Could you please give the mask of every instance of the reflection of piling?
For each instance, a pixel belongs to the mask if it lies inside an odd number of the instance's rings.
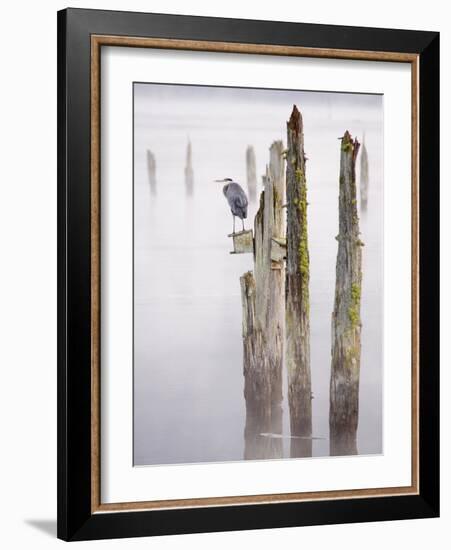
[[[282,458],[282,438],[261,437],[262,433],[282,434],[282,379],[284,312],[284,260],[280,250],[284,248],[284,223],[282,206],[284,191],[284,160],[282,154],[282,142],[274,142],[270,149],[270,162],[267,170],[266,185],[260,197],[260,206],[255,218],[254,258],[255,262],[254,273],[248,272],[240,278],[242,297],[243,317],[244,371],[245,386],[244,391],[246,405],[245,458]]]
[[[193,194],[194,188],[194,175],[192,165],[192,150],[191,141],[188,141],[186,154],[185,173],[185,181],[186,193],[189,197]]]
[[[339,219],[338,250],[336,266],[336,281],[334,310],[332,316],[332,358],[330,388],[330,411],[329,415],[330,437],[330,454],[357,454],[356,437],[358,421],[359,397],[360,355],[361,350],[360,335],[361,331],[360,306],[362,275],[362,243],[360,238],[356,196],[355,163],[360,144],[346,132],[341,140],[340,176],[339,181]]]
[[[257,194],[257,186],[256,165],[255,152],[253,146],[248,146],[246,150],[246,158],[247,180],[247,184],[249,200],[252,202],[255,202]]]
[[[368,156],[365,141],[365,136],[363,136],[361,151],[360,156],[360,202],[362,211],[366,211],[367,207],[368,197],[369,173],[368,164]]]
[[[151,193],[152,195],[156,195],[157,190],[156,183],[156,162],[154,154],[149,150],[147,150],[147,162],[149,182]]]
[[[288,397],[290,416],[291,436],[312,437],[312,404],[310,358],[309,286],[309,259],[307,221],[307,189],[305,173],[305,164],[303,126],[302,116],[295,105],[287,125],[287,171],[286,175],[287,197],[287,252],[286,285],[286,360],[288,376]],[[292,439],[291,456],[312,456],[312,439]]]

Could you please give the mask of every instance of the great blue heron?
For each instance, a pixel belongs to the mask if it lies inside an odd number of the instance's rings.
[[[223,192],[231,209],[233,217],[233,234],[235,234],[235,216],[238,216],[242,221],[242,227],[245,232],[244,219],[247,218],[247,214],[248,200],[246,194],[240,185],[232,180],[231,178],[226,178],[219,180],[214,180],[217,182],[221,182],[226,183],[223,188]]]

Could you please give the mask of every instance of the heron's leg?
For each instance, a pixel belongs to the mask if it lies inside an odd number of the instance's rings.
[[[242,217],[242,227],[243,233],[245,230],[244,224],[244,220]]]
[[[233,218],[233,234],[235,234],[235,216],[233,215],[232,214]]]

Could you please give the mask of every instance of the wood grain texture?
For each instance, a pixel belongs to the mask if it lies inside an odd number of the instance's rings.
[[[420,360],[419,349],[420,341],[419,332],[420,328],[419,287],[420,283],[419,228],[420,205],[419,200],[419,80],[420,76],[418,56],[411,64],[411,115],[412,130],[411,155],[412,161],[411,176],[412,180],[411,191],[411,198],[412,220],[411,224],[412,256],[412,266],[411,271],[412,287],[411,291],[412,317],[411,329],[412,333],[412,385],[411,389],[412,399],[412,466],[412,485],[419,493],[419,416],[420,412],[419,401],[420,375]]]
[[[234,53],[289,56],[341,59],[352,59],[397,62],[412,62],[417,58],[416,54],[396,52],[387,52],[318,48],[309,48],[305,47],[239,43],[158,38],[154,38],[99,35],[92,35],[92,42],[101,45],[166,49]]]
[[[395,487],[352,490],[328,491],[271,494],[236,496],[230,496],[206,498],[163,500],[101,504],[94,512],[99,513],[138,510],[149,510],[179,508],[198,508],[216,506],[259,504],[269,504],[280,503],[336,500],[343,499],[373,498],[403,495],[418,495],[418,489],[411,486],[407,487]]]
[[[92,40],[91,45],[91,509],[93,513],[100,506],[100,376],[101,372],[100,365],[100,234],[100,194],[101,190],[100,169],[100,45]]]

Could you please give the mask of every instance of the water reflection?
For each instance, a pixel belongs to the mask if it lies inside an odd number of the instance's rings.
[[[308,437],[296,436],[291,437],[290,450],[290,457],[293,458],[312,457],[312,451],[313,443],[312,438]]]
[[[357,455],[358,453],[357,445],[356,430],[343,430],[339,431],[331,432],[330,437],[330,456],[336,456]]]
[[[329,448],[330,456],[347,455],[358,454],[357,445],[357,432],[359,420],[359,381],[346,372],[348,376],[345,383],[340,384],[336,381],[345,379],[343,373],[335,371],[332,375],[331,380],[329,432],[330,443]],[[344,369],[349,372],[349,367]]]
[[[246,420],[244,434],[244,459],[270,459],[283,458],[282,416],[282,406],[276,406],[266,411],[260,407],[251,405],[248,401],[246,404]]]

